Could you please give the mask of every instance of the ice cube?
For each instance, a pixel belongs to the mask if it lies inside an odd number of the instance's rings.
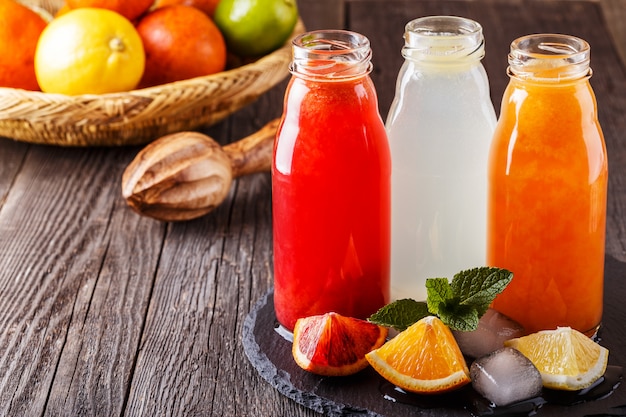
[[[469,369],[473,388],[480,394],[497,406],[504,406],[538,396],[542,390],[542,379],[540,373],[530,360],[518,351],[512,348],[504,347],[474,361]]]
[[[464,355],[474,358],[479,358],[504,346],[504,341],[524,335],[523,327],[518,323],[507,316],[493,309],[488,309],[486,313],[480,318],[478,326],[476,330],[470,332],[458,331],[453,332],[459,346]]]

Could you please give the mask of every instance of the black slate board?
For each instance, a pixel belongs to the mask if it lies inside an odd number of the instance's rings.
[[[291,355],[291,342],[279,326],[274,313],[273,292],[271,291],[260,299],[246,318],[243,328],[242,339],[244,350],[250,362],[264,379],[285,396],[311,409],[328,416],[374,416],[397,417],[418,415],[428,417],[444,416],[448,417],[486,415],[494,411],[488,407],[488,402],[477,395],[469,385],[452,393],[434,396],[422,396],[403,393],[397,390],[370,368],[348,377],[320,377],[304,371],[297,366]],[[559,405],[550,400],[537,410],[537,417],[556,416],[562,417],[607,415],[614,416],[626,416],[626,388],[620,384],[608,397],[572,405]],[[605,271],[606,293],[605,302],[618,307],[621,318],[610,318],[622,326],[625,307],[622,300],[626,299],[626,264],[607,256]],[[613,361],[616,357],[621,358],[626,348],[623,343],[619,343],[619,353],[612,347],[609,359],[610,370],[614,375],[613,382],[621,379],[621,363]],[[519,405],[522,415],[527,415],[537,403],[528,403]],[[609,338],[604,326],[600,333],[601,340]],[[514,415],[513,410],[500,410],[500,415]],[[594,397],[594,392],[587,395]]]

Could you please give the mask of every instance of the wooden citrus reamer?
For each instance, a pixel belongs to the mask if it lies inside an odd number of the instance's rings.
[[[188,131],[166,135],[154,141],[141,150],[127,167],[122,177],[122,193],[128,204],[137,213],[163,221],[181,221],[190,220],[205,215],[222,203],[229,191],[233,179],[241,176],[270,170],[274,139],[280,119],[275,119],[256,132],[236,142],[222,147],[210,137],[201,133]]]

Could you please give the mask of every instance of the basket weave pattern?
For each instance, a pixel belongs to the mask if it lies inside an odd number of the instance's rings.
[[[111,146],[144,144],[166,134],[211,125],[221,120],[250,103],[286,77],[291,56],[290,41],[284,46],[252,63],[215,74],[127,92],[96,95],[70,96],[8,88],[0,88],[0,136],[32,143],[68,146]],[[59,3],[51,0],[30,2],[54,13]],[[303,24],[299,21],[293,35],[304,31]]]

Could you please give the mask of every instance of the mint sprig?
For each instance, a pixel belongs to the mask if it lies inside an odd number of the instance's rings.
[[[392,327],[398,330],[404,330],[424,317],[430,315],[426,302],[419,302],[412,299],[400,299],[379,309],[378,311],[368,318],[369,321],[383,326]]]
[[[480,267],[459,272],[454,275],[451,283],[445,278],[430,278],[426,280],[427,298],[426,302],[420,302],[410,299],[399,300],[385,306],[371,316],[368,320],[376,324],[394,328],[400,331],[404,330],[422,318],[429,315],[436,315],[453,330],[472,331],[477,328],[480,317],[485,313],[496,296],[503,291],[513,278],[513,274],[509,270],[493,267]]]

